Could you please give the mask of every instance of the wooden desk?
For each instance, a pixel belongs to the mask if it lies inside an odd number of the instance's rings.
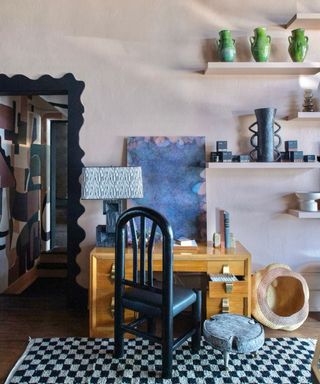
[[[195,250],[179,249],[174,248],[174,272],[195,272],[207,274],[214,273],[231,273],[237,276],[239,280],[228,286],[222,282],[212,282],[208,280],[206,299],[206,314],[208,318],[214,314],[225,312],[243,314],[247,316],[251,316],[251,254],[237,241],[236,249],[222,251],[214,248],[210,244],[206,245],[199,245]],[[94,248],[90,255],[90,282],[89,295],[90,337],[113,337],[114,275],[114,248]],[[161,254],[156,252],[154,255],[154,270],[161,270]],[[132,270],[132,265],[130,255],[126,256],[126,267]],[[129,311],[124,314],[128,320],[133,317],[133,313]]]

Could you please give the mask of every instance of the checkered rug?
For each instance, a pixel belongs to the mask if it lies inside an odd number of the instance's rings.
[[[203,341],[199,354],[191,355],[188,343],[181,346],[174,354],[173,369],[173,378],[169,380],[161,380],[161,347],[140,339],[126,340],[124,357],[118,360],[112,357],[113,347],[113,339],[63,338],[52,338],[50,339],[35,339],[31,340],[26,350],[10,374],[5,384],[12,383],[65,383],[97,384],[114,383],[180,383],[193,384],[210,383],[214,384],[225,383],[247,383],[294,384],[311,383],[310,367],[315,347],[315,340],[291,338],[266,339],[264,346],[259,350],[255,358],[250,355],[232,354],[230,360],[228,371],[224,370],[222,353],[214,349]]]

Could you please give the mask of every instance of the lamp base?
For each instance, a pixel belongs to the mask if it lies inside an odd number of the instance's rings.
[[[110,233],[115,233],[116,229],[116,224],[121,212],[122,212],[122,200],[103,200],[103,214],[106,215],[106,224],[107,232]]]
[[[115,233],[107,233],[106,230],[106,225],[98,225],[96,228],[96,246],[99,247],[114,247],[115,245]]]

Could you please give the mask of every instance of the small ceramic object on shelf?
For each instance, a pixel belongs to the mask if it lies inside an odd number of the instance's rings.
[[[302,211],[313,212],[318,211],[318,204],[316,200],[320,200],[320,192],[297,192],[295,193],[299,200],[299,209]]]
[[[218,47],[218,52],[219,60],[223,62],[233,62],[236,56],[235,40],[233,39],[232,38],[231,31],[229,30],[221,30],[219,33],[219,40],[217,41]]]
[[[313,97],[313,93],[311,89],[305,89],[304,92],[304,97],[303,112],[314,112]]]
[[[266,32],[266,28],[264,27],[258,27],[254,29],[254,36],[250,37],[251,48],[251,52],[255,61],[258,62],[267,62],[269,59],[271,47],[271,38]]]
[[[293,62],[303,62],[307,53],[308,49],[308,37],[304,35],[304,29],[300,28],[291,31],[292,35],[288,37],[289,42],[289,46],[288,51]]]

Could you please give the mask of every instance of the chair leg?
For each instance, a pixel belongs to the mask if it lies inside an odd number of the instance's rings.
[[[172,362],[173,354],[172,347],[172,343],[171,343],[167,341],[169,340],[165,341],[162,347],[162,378],[165,379],[171,379],[172,375]]]
[[[192,337],[192,353],[196,353],[200,350],[201,332],[201,307],[202,309],[201,302],[201,291],[195,291],[197,296],[197,300],[196,301],[192,306],[192,312],[194,324],[195,329],[196,327],[196,331],[195,333]]]
[[[162,379],[170,379],[172,376],[172,369],[173,347],[173,318],[168,315],[170,314],[164,314],[162,322]]]
[[[115,307],[114,326],[114,357],[116,358],[120,358],[123,356],[124,350],[124,333],[122,328],[123,320],[123,307],[120,303]]]

